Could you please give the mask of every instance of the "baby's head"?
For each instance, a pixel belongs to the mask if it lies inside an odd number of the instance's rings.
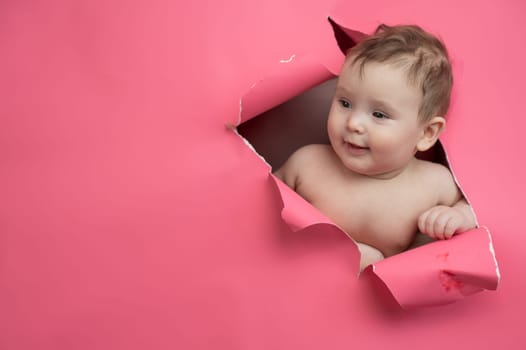
[[[351,64],[358,64],[362,73],[366,64],[373,62],[389,64],[402,69],[406,72],[408,83],[418,88],[422,95],[422,99],[420,103],[419,114],[421,121],[427,121],[436,116],[445,117],[449,107],[453,78],[452,71],[446,47],[439,39],[414,25],[388,26],[383,24],[378,27],[373,35],[365,39],[349,50],[346,59],[351,60]]]
[[[349,51],[338,80],[327,124],[330,142],[338,156],[346,167],[357,173],[387,178],[395,175],[404,170],[414,157],[417,151],[426,151],[434,145],[445,126],[445,115],[448,110],[453,78],[446,48],[438,39],[416,26],[398,26],[392,27],[380,25],[374,34],[359,43]]]

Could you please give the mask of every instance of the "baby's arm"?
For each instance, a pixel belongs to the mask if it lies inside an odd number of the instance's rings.
[[[297,165],[295,164],[298,163],[294,161],[294,153],[278,170],[273,173],[277,177],[293,190],[297,190],[296,189]]]
[[[439,205],[435,206],[421,214],[418,220],[418,227],[421,232],[437,239],[450,239],[454,234],[463,232],[475,228],[477,225],[474,214],[470,206],[462,195],[449,171],[445,172],[443,167],[437,175],[437,187],[440,191],[439,196]]]
[[[308,145],[296,150],[278,170],[273,174],[281,180],[292,189],[296,192],[300,179],[300,172],[308,170],[308,160],[316,157],[316,153],[314,151],[316,150],[315,145]]]
[[[368,266],[384,259],[384,255],[377,249],[369,245],[362,243],[357,242],[358,247],[361,255],[360,262],[360,273]]]

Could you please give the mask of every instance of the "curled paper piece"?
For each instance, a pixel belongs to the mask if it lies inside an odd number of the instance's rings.
[[[346,54],[348,50],[366,37],[368,36],[361,32],[344,27],[338,24],[336,21],[329,17],[328,20],[332,27],[338,46],[342,52],[342,53]]]
[[[447,304],[484,290],[496,290],[500,280],[500,275],[489,231],[485,228],[479,228],[458,235],[449,240],[434,242],[385,259],[366,269],[364,273],[372,274],[382,280],[401,307],[415,307]],[[333,77],[333,73],[311,56],[293,56],[279,64],[278,68],[268,77],[253,85],[248,93],[241,99],[238,125]],[[293,232],[308,232],[312,230],[319,232],[337,232],[348,237],[355,247],[352,259],[358,276],[360,256],[357,244],[340,228],[271,173],[270,176],[281,199],[281,217]],[[342,27],[330,19],[340,50],[345,51],[365,36],[359,32]]]
[[[293,232],[306,232],[311,229],[321,232],[335,231],[343,235],[347,235],[344,231],[334,223],[327,217],[306,201],[298,194],[290,188],[274,175],[270,174],[270,178],[278,192],[282,203],[281,216],[283,220]],[[356,270],[356,277],[359,273],[360,254],[358,248],[354,241],[350,240],[355,246],[354,254],[350,258]]]
[[[339,66],[343,63],[344,56],[336,56],[330,58],[331,62],[326,62],[326,64],[321,64],[315,56],[311,55],[292,55],[275,63],[278,65],[270,72],[266,75],[265,79],[255,82],[247,94],[240,99],[240,110],[236,126],[282,103],[287,101],[305,91],[335,76],[339,73],[331,71],[328,67]],[[361,32],[349,29],[339,25],[333,19],[327,18],[332,27],[339,47],[342,52],[346,52],[351,47],[367,36]]]
[[[314,57],[310,55],[300,56],[292,55],[289,59],[279,61],[274,71],[268,74],[266,78],[256,82],[245,96],[243,96],[240,102],[240,111],[237,125],[238,125],[272,108],[333,77],[335,76]]]
[[[281,217],[287,224],[292,231],[295,232],[305,229],[307,227],[319,224],[333,225],[337,227],[332,221],[302,198],[301,196],[291,189],[274,175],[270,174],[279,192],[283,206],[281,212]]]
[[[407,307],[431,306],[451,303],[483,290],[496,290],[500,279],[500,274],[495,256],[490,232],[485,227],[468,231],[454,236],[449,240],[436,241],[426,245],[393,256],[367,268],[366,273],[373,273],[383,281],[401,306]]]

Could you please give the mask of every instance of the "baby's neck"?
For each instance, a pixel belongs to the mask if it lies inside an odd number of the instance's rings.
[[[376,174],[362,174],[354,172],[353,173],[357,175],[372,179],[383,180],[392,180],[404,175],[406,173],[410,171],[415,165],[418,160],[416,157],[413,157],[410,162],[407,163],[404,167],[397,169],[392,170],[384,173]]]

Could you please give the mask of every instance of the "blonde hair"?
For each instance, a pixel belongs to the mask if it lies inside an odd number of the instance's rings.
[[[451,67],[446,47],[438,38],[426,32],[418,26],[410,25],[389,26],[381,24],[372,36],[366,38],[350,49],[347,54],[348,58],[352,57],[352,64],[360,63],[360,71],[363,75],[364,67],[368,62],[388,63],[406,70],[409,83],[418,88],[422,93],[422,99],[419,111],[420,118],[425,122],[435,116],[445,116],[449,107],[453,79]]]

